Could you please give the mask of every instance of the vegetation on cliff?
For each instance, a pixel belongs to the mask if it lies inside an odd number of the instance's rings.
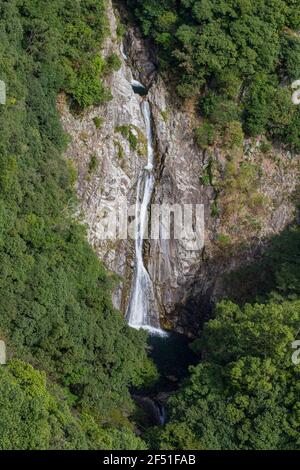
[[[300,449],[299,431],[300,425],[299,400],[300,394],[300,364],[292,360],[293,352],[292,343],[296,341],[300,325],[300,228],[294,228],[287,231],[275,240],[273,245],[261,262],[248,268],[241,281],[240,274],[232,285],[237,289],[234,293],[236,299],[243,297],[243,304],[238,305],[229,300],[222,301],[216,308],[214,318],[206,324],[200,338],[191,345],[201,358],[199,364],[190,368],[190,375],[178,393],[169,400],[169,422],[164,428],[152,430],[149,434],[151,445],[163,449],[214,449],[233,450]],[[237,294],[239,286],[244,286],[241,297]],[[256,293],[257,301],[252,297]]]
[[[156,378],[156,370],[146,354],[145,334],[129,328],[111,303],[112,280],[86,241],[85,229],[77,223],[73,173],[62,156],[68,139],[62,130],[56,108],[57,94],[63,90],[77,109],[110,100],[110,93],[103,84],[103,77],[120,66],[117,56],[102,58],[99,49],[108,31],[104,0],[10,0],[0,2],[0,79],[6,81],[7,103],[0,106],[0,338],[6,341],[9,364],[0,367],[0,449],[143,449],[149,446],[160,449],[300,449],[299,366],[293,363],[291,343],[298,337],[300,316],[299,277],[299,228],[288,230],[277,239],[260,264],[247,269],[234,280],[229,297],[216,307],[214,318],[206,324],[200,338],[192,344],[200,363],[190,368],[190,376],[168,403],[168,424],[146,432],[145,441],[135,435],[130,417],[133,407],[128,387],[147,384]],[[213,144],[217,132],[223,132],[228,149],[240,147],[244,132],[253,135],[265,132],[299,150],[300,109],[292,106],[288,86],[293,79],[300,78],[300,40],[293,31],[299,29],[300,17],[296,1],[154,0],[129,0],[141,22],[145,34],[150,35],[159,46],[162,68],[175,71],[177,90],[182,97],[196,97],[199,112],[207,122],[195,133],[199,145],[205,148]],[[245,175],[254,173],[251,166],[238,166],[232,158],[227,164],[222,190],[231,194],[234,180],[244,203],[248,193]],[[135,149],[144,144],[143,137],[124,126],[118,129]],[[210,165],[202,176],[203,184],[212,184],[213,169]],[[88,168],[91,174],[98,164],[93,154]],[[225,235],[219,235],[219,242],[224,247],[228,241]],[[93,118],[96,129],[102,125],[100,118]]]
[[[105,2],[101,0],[66,1],[9,0],[0,3],[0,54],[1,58],[0,79],[6,82],[7,102],[0,109],[0,338],[5,340],[11,362],[0,370],[1,444],[3,448],[29,448],[92,447],[98,439],[100,447],[138,447],[143,444],[135,437],[128,419],[132,406],[128,388],[132,384],[139,386],[147,376],[156,374],[145,353],[145,335],[128,328],[120,314],[112,308],[111,297],[112,281],[86,241],[85,229],[75,221],[76,204],[72,173],[62,155],[67,139],[62,130],[56,106],[57,92],[65,90],[79,107],[101,102],[110,97],[101,80],[101,74],[106,72],[106,61],[98,54],[107,30],[104,8]],[[17,357],[26,363],[16,362]]]
[[[252,136],[266,133],[273,139],[277,139],[288,144],[295,150],[300,151],[300,108],[292,105],[290,84],[295,80],[300,78],[300,36],[295,32],[300,30],[300,16],[298,3],[293,0],[213,0],[127,0],[140,22],[144,34],[151,37],[156,44],[162,70],[167,71],[170,77],[175,80],[178,94],[184,98],[195,98],[199,112],[217,132],[225,133],[227,126],[237,121],[241,121],[246,134]],[[214,133],[206,125],[209,135],[204,144],[210,143]]]

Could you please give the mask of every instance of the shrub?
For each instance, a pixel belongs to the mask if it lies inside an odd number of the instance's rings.
[[[269,142],[265,139],[263,139],[260,143],[260,151],[261,149],[262,153],[267,154],[272,150],[272,146],[270,142]]]
[[[105,68],[106,72],[110,72],[117,71],[119,70],[122,64],[122,63],[119,57],[116,53],[111,53],[106,59],[106,63]]]
[[[218,217],[220,213],[220,211],[217,200],[214,200],[211,205],[211,217]]]
[[[232,100],[228,99],[223,96],[219,95],[212,91],[208,91],[199,101],[199,108],[200,112],[203,116],[207,118],[213,123],[218,126],[223,127],[229,122],[239,120],[239,111],[236,103]]]
[[[116,127],[115,131],[121,133],[122,136],[129,142],[130,148],[133,151],[137,151],[139,155],[146,155],[147,151],[147,141],[144,135],[141,130],[136,127],[138,126],[130,125],[124,125]]]
[[[123,37],[126,31],[126,26],[123,24],[119,22],[118,23],[116,31],[117,36],[120,41]]]
[[[99,129],[102,125],[104,121],[105,120],[101,117],[96,116],[96,117],[93,118],[94,126],[95,124],[96,129]]]
[[[214,144],[215,139],[216,135],[214,126],[208,122],[204,122],[204,124],[200,127],[196,129],[195,130],[195,138],[198,145],[201,149],[206,149],[210,146]]]
[[[90,174],[94,173],[98,166],[98,160],[95,154],[94,154],[92,155],[91,155],[88,167],[89,171]]]
[[[231,149],[238,147],[238,148],[242,146],[243,144],[244,139],[244,135],[241,123],[238,121],[232,121],[230,122],[229,122],[225,129],[224,134],[224,142],[225,146]]]
[[[111,97],[110,93],[104,86],[101,80],[101,75],[103,74],[105,66],[105,61],[100,56],[96,56],[93,61],[82,64],[76,74],[74,72],[69,66],[69,78],[66,87],[66,91],[71,95],[80,107],[85,108],[92,105],[99,104],[109,100]]]
[[[217,238],[217,242],[220,246],[221,247],[225,247],[230,245],[231,244],[231,240],[229,236],[228,235],[220,234],[219,234]]]

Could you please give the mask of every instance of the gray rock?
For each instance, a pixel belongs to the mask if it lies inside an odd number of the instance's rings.
[[[157,74],[152,50],[136,28],[130,27],[124,42],[126,61],[116,35],[116,17],[110,1],[107,2],[111,33],[104,46],[104,55],[114,52],[119,54],[122,64],[121,69],[110,77],[107,82],[114,98],[106,105],[89,109],[79,117],[72,115],[62,95],[58,103],[64,127],[72,139],[65,157],[71,160],[78,170],[77,190],[80,202],[80,216],[87,225],[89,241],[106,267],[123,278],[115,290],[113,299],[115,306],[125,312],[132,278],[134,249],[132,240],[104,240],[100,238],[101,226],[105,220],[102,210],[103,204],[112,212],[122,200],[129,205],[135,203],[135,192],[138,175],[146,162],[146,157],[131,149],[128,140],[115,129],[119,126],[130,126],[144,133],[145,127],[140,107],[143,98],[133,92],[130,81],[134,78],[150,88],[147,98],[150,102],[153,116],[153,129],[156,141],[156,153],[155,157],[156,179],[153,202],[159,204],[203,204],[205,220],[205,247],[201,250],[191,252],[181,240],[152,240],[145,244],[145,254],[164,325],[184,333],[193,334],[210,311],[211,302],[220,298],[223,292],[222,277],[224,273],[237,268],[245,262],[253,259],[263,248],[264,240],[283,229],[294,218],[294,206],[290,197],[295,189],[297,182],[296,164],[289,164],[289,155],[281,152],[281,165],[277,166],[266,159],[260,161],[265,176],[261,181],[261,192],[269,197],[270,202],[269,209],[262,219],[259,233],[237,235],[236,246],[243,242],[243,250],[238,249],[228,257],[215,247],[218,234],[228,230],[228,226],[217,217],[211,217],[211,205],[216,195],[214,187],[201,185],[200,177],[209,157],[195,145],[193,136],[195,124],[193,113],[181,107],[169,93],[164,82]],[[259,142],[245,141],[245,160],[254,161],[258,158]],[[98,165],[93,174],[89,173],[89,163],[92,155],[96,156]],[[221,149],[215,149],[214,157],[222,167],[225,161]],[[94,116],[103,118],[103,126],[97,130],[93,121]],[[234,222],[228,221],[229,225],[234,229]],[[242,236],[248,236],[247,243]]]

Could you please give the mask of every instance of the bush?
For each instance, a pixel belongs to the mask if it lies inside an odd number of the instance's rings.
[[[118,23],[116,31],[117,36],[119,40],[121,40],[125,34],[126,32],[126,26],[123,24],[119,22]]]
[[[241,123],[238,121],[231,121],[233,122],[229,122],[225,129],[224,134],[224,142],[225,146],[231,149],[236,148],[242,147],[244,139],[244,135]]]
[[[237,105],[234,101],[226,99],[224,96],[218,95],[211,91],[209,91],[200,99],[199,104],[200,113],[205,117],[209,119],[213,123],[223,128],[229,121],[239,120],[239,111]]]
[[[90,174],[94,173],[98,166],[98,162],[99,163],[96,155],[94,154],[92,155],[91,155],[88,167],[89,171]]]
[[[139,155],[146,155],[147,149],[147,141],[144,135],[141,130],[136,127],[138,126],[130,125],[122,125],[124,126],[120,126],[116,127],[115,131],[121,133],[122,136],[129,142],[130,148],[133,151],[137,151]]]
[[[231,244],[231,240],[229,236],[228,235],[220,234],[219,234],[217,238],[217,241],[221,248],[223,248],[229,246]]]
[[[101,81],[101,75],[103,74],[105,66],[105,61],[100,56],[96,56],[93,61],[82,64],[76,74],[74,72],[69,66],[68,82],[66,86],[66,90],[74,99],[79,106],[83,108],[93,105],[103,103],[111,98],[110,92],[106,89]]]
[[[274,87],[268,83],[266,77],[257,77],[248,89],[245,101],[245,110],[244,114],[245,124],[245,130],[248,135],[253,136],[262,134],[265,132],[269,118],[272,102],[272,96],[274,96]]]
[[[269,142],[265,139],[260,142],[260,151],[261,149],[262,153],[267,154],[272,151],[272,146],[270,142]]]
[[[99,129],[102,125],[104,121],[105,120],[101,117],[96,116],[96,117],[93,118],[94,126],[95,124],[96,129]]]
[[[0,410],[0,450],[34,450],[57,449],[61,450],[74,449],[89,449],[89,440],[83,429],[82,423],[79,417],[75,417],[63,399],[62,391],[52,385],[51,387],[47,384],[45,373],[36,370],[30,365],[19,360],[13,360],[0,369],[0,391],[1,397]],[[107,434],[103,429],[102,435]]]
[[[204,124],[200,127],[196,129],[195,130],[195,137],[197,145],[202,149],[206,149],[210,146],[214,144],[215,139],[216,135],[214,126],[210,123],[204,122]]]
[[[285,36],[283,40],[282,59],[284,66],[284,71],[288,76],[291,81],[298,80],[300,76],[300,39],[293,35]]]
[[[117,71],[119,70],[122,64],[122,63],[119,57],[116,53],[112,53],[107,57],[106,62],[105,70],[110,73],[110,72]]]

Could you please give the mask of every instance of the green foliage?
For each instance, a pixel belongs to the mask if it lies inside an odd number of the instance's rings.
[[[123,37],[126,31],[126,29],[125,25],[119,22],[118,23],[116,31],[117,36],[120,41]]]
[[[122,63],[119,57],[116,53],[112,53],[107,57],[106,62],[106,69],[109,73],[114,71],[118,71],[120,68]]]
[[[298,227],[287,230],[273,241],[272,246],[259,264],[249,268],[244,272],[236,273],[234,286],[235,298],[253,302],[239,306],[231,301],[223,301],[217,305],[214,318],[206,324],[200,338],[194,341],[192,348],[203,359],[198,365],[190,368],[190,375],[177,394],[170,399],[168,412],[169,422],[161,429],[152,430],[147,437],[150,444],[162,449],[265,450],[300,449],[299,428],[300,424],[299,411],[299,392],[300,366],[292,362],[292,342],[296,339],[299,332],[300,312],[300,271],[299,267],[300,231]],[[260,303],[255,303],[253,297],[254,292],[260,293]]]
[[[218,217],[220,213],[220,212],[217,200],[214,200],[211,205],[211,217]]]
[[[1,450],[15,449],[13,450],[29,450],[46,449],[59,446],[60,449],[79,448],[85,444],[85,439],[77,418],[73,417],[67,405],[48,390],[45,374],[34,370],[32,366],[20,361],[16,360],[11,362],[6,366],[0,368],[0,410],[0,446]]]
[[[221,248],[224,248],[230,245],[231,241],[230,237],[228,235],[220,234],[219,234],[217,238],[217,243],[219,244]]]
[[[157,369],[153,362],[151,361],[147,358],[145,358],[144,363],[137,371],[134,381],[136,387],[139,388],[139,387],[148,388],[152,387],[158,380],[159,378],[159,374]]]
[[[3,425],[3,447],[8,448],[38,448],[50,446],[74,448],[78,446],[106,446],[107,433],[96,428],[102,423],[127,430],[134,442],[127,417],[133,407],[128,388],[153,375],[152,366],[148,364],[145,349],[145,334],[128,328],[120,313],[113,308],[111,301],[112,278],[108,275],[87,242],[85,230],[76,220],[76,198],[73,190],[75,174],[62,156],[68,140],[63,132],[56,107],[57,93],[63,89],[67,90],[80,105],[85,106],[102,100],[100,75],[103,68],[103,59],[97,54],[105,31],[104,2],[91,0],[79,1],[56,1],[14,0],[0,3],[1,26],[0,31],[1,78],[7,85],[8,104],[0,108],[0,332],[6,339],[9,353],[33,364],[58,384],[73,411],[65,411],[56,425],[50,422],[60,411],[52,411],[44,375],[23,366],[33,390],[15,369],[0,369],[2,376],[0,398],[11,415]],[[79,437],[90,432],[95,434],[94,444],[76,442],[77,424],[71,416],[83,412],[92,417],[86,419],[84,432],[78,431]],[[60,420],[71,423],[70,436]],[[37,398],[32,401],[32,410],[29,399],[37,388]],[[12,398],[15,393],[18,398],[14,406]],[[116,409],[120,418],[116,422]],[[32,421],[32,433],[28,427]]]
[[[207,170],[207,168],[204,168],[203,174],[201,175],[200,180],[201,184],[205,186],[211,185],[210,184],[210,178],[209,174]]]
[[[300,301],[294,301],[281,304],[247,305],[242,309],[230,302],[223,302],[218,305],[215,318],[206,324],[201,339],[194,344],[194,349],[202,352],[203,362],[192,368],[190,377],[180,392],[170,399],[170,422],[161,432],[161,445],[171,449],[192,449],[180,435],[179,430],[183,428],[182,436],[190,436],[191,443],[198,442],[198,448],[235,450],[240,449],[256,450],[271,449],[299,449],[299,381],[300,367],[293,364],[291,360],[291,342],[295,339],[299,326]]]
[[[19,360],[14,360],[0,370],[0,450],[43,450],[52,449],[67,450],[110,449],[115,450],[128,448],[133,450],[146,448],[144,442],[140,439],[128,428],[121,428],[101,427],[90,414],[85,412],[74,414],[64,398],[62,391],[59,387],[47,383],[45,373],[36,370],[30,365]]]
[[[200,180],[201,184],[205,186],[209,185],[213,186],[212,166],[212,159],[210,159],[208,163],[204,166],[202,176],[201,174]]]
[[[269,142],[265,139],[261,141],[260,146],[260,150],[263,152],[261,153],[267,154],[272,151],[272,146],[270,142]]]
[[[105,120],[101,117],[97,116],[96,115],[93,119],[94,124],[96,128],[97,129],[101,128],[102,125],[104,121]]]
[[[121,144],[118,140],[115,140],[114,143],[116,147],[117,151],[117,156],[119,159],[123,159],[124,157],[124,150]]]
[[[195,135],[196,141],[198,145],[201,149],[206,149],[214,143],[215,139],[215,130],[213,125],[209,123],[205,122],[202,126],[196,129],[195,130]]]
[[[98,162],[97,157],[94,153],[93,155],[91,155],[89,163],[88,168],[90,174],[94,173],[98,166]]]
[[[229,122],[225,129],[224,136],[224,146],[230,149],[239,148],[243,146],[244,136],[243,130],[240,122],[236,121],[233,121]]]
[[[70,0],[65,0],[63,5],[59,2],[50,2],[53,4],[59,6],[58,13],[56,20],[56,26],[61,32],[60,38],[61,43],[56,46],[61,47],[62,55],[62,60],[65,72],[64,88],[72,97],[80,107],[85,107],[95,104],[99,104],[110,99],[111,96],[109,92],[104,86],[101,80],[105,71],[105,61],[99,54],[101,44],[108,33],[108,27],[105,10],[105,3],[103,0],[97,1],[93,0],[79,1],[74,2]],[[41,10],[40,3],[38,9]]]
[[[260,230],[259,220],[258,217],[262,218],[265,214],[268,199],[266,195],[261,192],[260,185],[260,180],[262,173],[260,166],[244,160],[243,155],[242,140],[242,131],[238,122],[236,128],[235,124],[230,131],[230,133],[225,132],[223,137],[230,152],[226,156],[225,164],[212,166],[212,177],[213,185],[217,193],[219,209],[222,221],[231,237],[233,243],[238,242],[237,238],[237,234],[243,235],[249,230],[256,232]]]
[[[289,144],[297,152],[300,147],[300,140],[296,133],[296,126],[300,127],[300,117],[296,109],[291,110],[289,83],[282,89],[280,83],[288,77],[290,82],[300,77],[300,40],[296,33],[300,29],[299,9],[296,1],[284,0],[257,0],[252,2],[243,0],[163,0],[127,0],[129,5],[133,8],[145,35],[150,36],[156,45],[160,60],[161,68],[168,73],[172,83],[175,83],[178,94],[184,98],[200,98],[199,109],[201,114],[217,126],[224,127],[231,121],[241,121],[246,132],[250,135],[268,134],[273,138]],[[278,121],[276,116],[276,131],[274,132],[273,104],[276,99],[280,101],[277,105],[284,118]]]
[[[291,81],[299,79],[300,75],[300,38],[293,34],[283,35],[282,42],[282,55],[281,59],[283,62],[285,71]]]
[[[210,119],[212,123],[216,124],[219,128],[223,128],[230,121],[234,121],[239,119],[239,111],[235,102],[211,91],[209,91],[200,99],[199,104],[200,113],[205,117]]]
[[[115,131],[118,132],[129,142],[130,148],[133,151],[137,151],[139,155],[145,155],[147,151],[147,142],[145,137],[141,130],[137,127],[133,125],[124,125],[116,127]]]
[[[100,80],[100,76],[104,73],[106,62],[99,56],[95,56],[91,61],[82,64],[76,72],[71,68],[67,70],[67,83],[65,88],[67,93],[69,93],[75,100],[78,105],[83,108],[93,105],[100,104],[110,99],[111,95],[104,87],[104,86]]]
[[[44,1],[24,0],[17,2],[12,2],[18,9],[23,35],[23,46],[29,56],[36,64],[35,74],[44,82],[57,88],[63,88],[80,107],[101,103],[110,97],[101,80],[103,75],[105,62],[99,54],[100,47],[108,32],[107,22],[105,14],[105,2],[101,0],[72,1],[68,0],[48,2]]]
[[[160,113],[164,122],[166,123],[168,120],[168,116],[169,114],[167,109],[163,110],[161,110]]]

